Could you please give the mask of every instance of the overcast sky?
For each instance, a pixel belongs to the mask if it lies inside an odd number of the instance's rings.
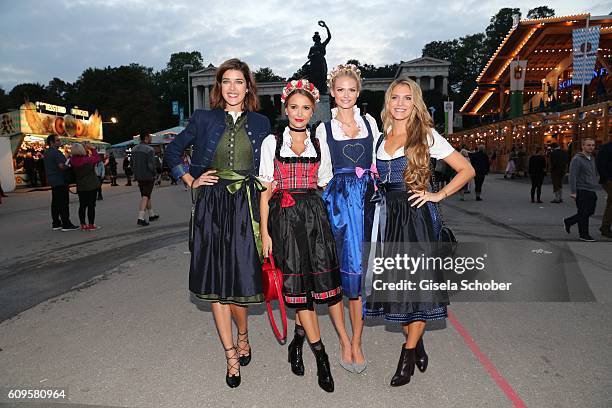
[[[204,63],[217,65],[227,58],[238,57],[247,61],[253,69],[269,65],[280,76],[289,76],[305,63],[313,31],[325,31],[316,25],[319,19],[324,19],[332,31],[332,40],[327,48],[327,59],[329,67],[352,58],[376,65],[382,65],[419,57],[423,46],[430,41],[448,39],[484,31],[491,16],[501,8],[510,6],[507,1],[489,0],[446,1],[422,0],[303,1],[285,0],[235,1],[229,0],[3,0],[0,15],[0,86],[8,92],[14,85],[25,82],[46,83],[55,76],[72,83],[88,67],[104,67],[138,63],[158,70],[163,68],[173,52],[196,50],[202,52]],[[548,2],[558,16],[586,12],[596,15],[607,14],[612,11],[612,0],[576,1],[557,0]],[[524,17],[528,10],[547,3],[515,0],[511,7],[520,7]]]

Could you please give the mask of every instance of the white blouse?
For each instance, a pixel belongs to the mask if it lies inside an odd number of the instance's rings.
[[[363,118],[358,107],[354,105],[353,109],[354,119],[359,129],[359,133],[354,139],[347,136],[342,128],[342,123],[336,119],[338,108],[331,109],[332,120],[331,121],[332,132],[334,140],[343,141],[347,140],[367,138],[368,132]],[[321,123],[316,130],[316,137],[319,139],[322,155],[324,151],[326,155],[331,156],[327,142],[325,124]],[[373,134],[373,146],[375,146],[381,134],[377,126],[375,119],[367,113],[365,116],[369,123]],[[374,152],[372,152],[372,159],[375,160]]]
[[[269,135],[263,140],[261,148],[261,155],[259,173],[258,177],[261,181],[270,183],[274,181],[274,162],[276,147],[276,139],[275,135]],[[285,158],[300,157],[308,158],[312,157],[316,157],[316,150],[311,140],[309,131],[306,131],[307,137],[304,142],[305,146],[305,151],[299,156],[291,149],[292,143],[292,139],[287,126],[283,133],[283,138],[280,152],[280,156]],[[318,172],[318,185],[323,187],[330,181],[333,176],[333,170],[329,150],[324,151],[321,147],[321,160]]]
[[[432,129],[432,135],[427,136],[430,143],[429,150],[430,156],[436,159],[444,159],[454,152],[455,150],[449,142],[434,129]],[[389,160],[404,156],[404,147],[399,147],[391,157],[384,148],[386,140],[383,140],[377,152],[377,158],[381,160]]]

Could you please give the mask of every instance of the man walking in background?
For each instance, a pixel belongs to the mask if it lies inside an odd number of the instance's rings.
[[[485,145],[482,144],[478,146],[478,150],[474,153],[469,154],[470,161],[475,171],[475,187],[476,201],[482,201],[481,195],[482,187],[486,175],[488,174],[490,165],[488,156],[485,151]]]
[[[612,238],[611,224],[612,224],[612,141],[602,145],[597,157],[597,167],[600,178],[600,183],[606,192],[607,194],[607,198],[605,210],[603,215],[602,222],[600,229],[602,235],[609,238]]]
[[[147,133],[140,133],[140,143],[133,148],[131,156],[132,162],[132,169],[134,177],[138,184],[142,198],[140,203],[138,215],[137,225],[141,226],[145,226],[149,225],[149,221],[156,221],[160,216],[154,213],[151,202],[151,196],[156,176],[156,162],[154,149],[149,144],[151,140],[151,136]],[[148,222],[145,217],[148,214]]]
[[[579,234],[579,238],[584,241],[591,242],[595,241],[589,234],[589,217],[594,214],[596,206],[597,198],[596,192],[599,187],[598,182],[595,158],[592,154],[595,148],[595,142],[592,138],[583,139],[582,146],[582,151],[576,154],[573,158],[570,164],[569,185],[570,183],[570,197],[576,201],[577,209],[577,213],[571,217],[564,219],[564,228],[569,235],[571,226],[578,223]]]
[[[563,202],[562,195],[562,183],[566,170],[568,159],[567,153],[563,150],[560,147],[557,143],[552,143],[551,146],[552,150],[549,157],[551,177],[553,188],[553,193],[554,197],[551,203],[559,203]]]
[[[47,137],[47,143],[48,147],[44,154],[44,161],[48,184],[52,187],[52,201],[51,205],[52,225],[53,230],[71,231],[80,229],[79,227],[71,223],[69,216],[69,187],[66,181],[65,172],[68,168],[66,164],[67,159],[59,149],[61,145],[61,140],[59,136],[52,134]]]

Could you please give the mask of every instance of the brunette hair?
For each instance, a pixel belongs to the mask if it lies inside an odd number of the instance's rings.
[[[218,68],[216,72],[214,85],[211,94],[211,107],[214,109],[224,109],[226,104],[225,99],[224,101],[221,88],[224,73],[229,70],[236,70],[241,72],[245,79],[247,87],[247,92],[244,99],[242,108],[246,111],[257,111],[259,108],[259,100],[257,94],[257,88],[254,78],[250,69],[246,63],[236,58],[232,58],[222,63]]]
[[[411,79],[402,77],[393,81],[385,93],[385,103],[381,116],[383,124],[383,128],[387,131],[392,127],[393,122],[393,118],[390,112],[389,107],[393,90],[400,85],[406,85],[411,89],[412,95],[413,108],[406,123],[407,139],[404,148],[404,152],[407,159],[407,166],[404,172],[404,179],[410,190],[425,190],[431,176],[429,146],[430,148],[430,137],[433,139],[432,131],[434,124],[430,114],[424,102],[421,89],[417,83]]]
[[[287,107],[291,98],[295,95],[298,94],[306,96],[310,101],[312,103],[313,109],[314,110],[316,106],[316,102],[315,98],[312,93],[307,91],[303,89],[295,89],[286,97],[284,105]]]

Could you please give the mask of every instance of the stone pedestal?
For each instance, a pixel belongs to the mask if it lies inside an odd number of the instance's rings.
[[[315,112],[311,120],[310,119],[310,124],[314,124],[320,121],[323,122],[331,120],[331,104],[329,95],[320,95],[320,102],[316,106]]]

